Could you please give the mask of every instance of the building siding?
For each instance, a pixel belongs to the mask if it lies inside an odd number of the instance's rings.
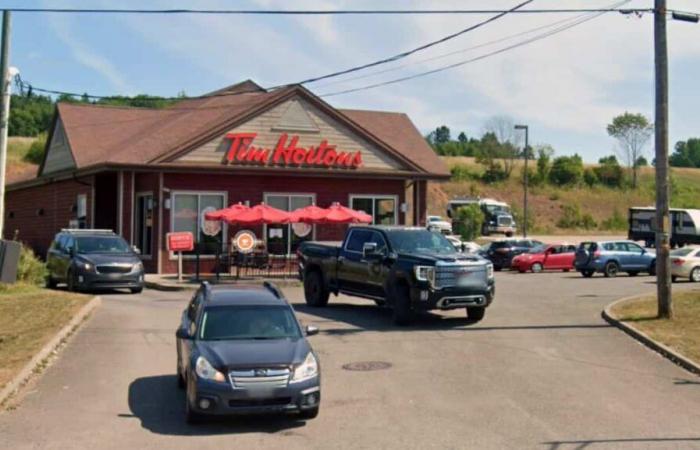
[[[68,228],[70,220],[77,218],[76,204],[78,194],[87,194],[87,216],[88,226],[92,226],[91,222],[93,202],[91,185],[82,184],[74,180],[66,180],[7,192],[5,209],[7,213],[4,231],[4,238],[9,239],[15,238],[29,245],[39,256],[44,257],[49,246],[55,234],[63,228]],[[81,178],[82,183],[93,183],[92,177]],[[43,210],[43,215],[38,214],[39,209]]]
[[[44,164],[42,173],[47,174],[75,167],[75,163],[66,135],[62,122],[59,118],[56,123],[51,142],[48,148]]]

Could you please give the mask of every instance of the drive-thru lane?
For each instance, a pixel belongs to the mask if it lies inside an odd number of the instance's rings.
[[[31,448],[427,448],[700,448],[700,380],[645,348],[599,318],[603,306],[619,297],[655,290],[652,277],[583,279],[577,274],[526,274],[498,273],[497,298],[480,324],[467,322],[462,310],[422,316],[413,327],[402,329],[391,325],[390,312],[358,299],[332,297],[327,309],[306,308],[300,288],[284,289],[304,324],[317,324],[323,331],[310,339],[320,355],[323,378],[323,397],[320,417],[307,423],[288,418],[260,417],[219,421],[209,425],[189,426],[184,423],[184,395],[176,388],[174,330],[190,293],[145,291],[142,295],[104,294],[103,304],[56,361],[29,390],[16,410],[0,413],[0,448]],[[375,360],[392,364],[388,369],[367,372],[344,370],[343,364]],[[678,289],[698,289],[687,283],[680,283]]]

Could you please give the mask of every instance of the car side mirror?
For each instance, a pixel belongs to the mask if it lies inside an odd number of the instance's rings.
[[[375,260],[373,261],[379,260],[382,256],[378,249],[377,243],[372,242],[364,243],[362,253],[364,259],[369,260]]]
[[[76,254],[75,249],[74,247],[70,247],[69,249],[68,247],[68,254],[70,257],[74,257]]]
[[[319,328],[315,326],[311,325],[307,325],[305,329],[305,332],[306,336],[311,336],[315,335],[319,333]]]
[[[138,255],[142,254],[141,253],[140,249],[135,245],[134,245],[131,247],[133,252]]]
[[[192,339],[192,337],[187,329],[183,328],[179,328],[176,332],[176,337],[179,339]]]

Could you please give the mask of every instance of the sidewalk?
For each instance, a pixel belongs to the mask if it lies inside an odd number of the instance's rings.
[[[261,284],[266,281],[282,287],[286,287],[290,286],[297,287],[301,286],[301,282],[296,277],[278,278],[248,277],[243,277],[237,278],[230,275],[223,275],[223,273],[217,281],[215,274],[200,274],[200,281],[196,280],[193,275],[188,274],[184,274],[181,282],[177,282],[177,275],[167,274],[145,274],[145,284],[146,288],[165,291],[172,291],[195,290],[200,285],[201,281],[207,281],[212,284],[228,284],[232,285],[241,284]]]

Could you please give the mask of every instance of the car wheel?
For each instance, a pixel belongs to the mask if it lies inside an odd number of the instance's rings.
[[[531,267],[531,271],[534,273],[539,273],[543,271],[543,265],[540,263],[534,263]]]
[[[135,288],[130,288],[130,292],[133,294],[138,294],[142,292],[143,291],[143,287],[139,287]]]
[[[401,326],[409,325],[412,321],[413,317],[413,312],[411,307],[410,296],[407,285],[400,284],[394,288],[392,307],[392,316],[394,324]]]
[[[616,277],[619,271],[619,267],[617,263],[613,261],[610,261],[605,265],[604,270],[604,276],[607,278],[611,278]]]
[[[78,290],[78,284],[75,275],[72,270],[69,270],[67,274],[67,290],[71,292],[77,292]]]
[[[485,315],[485,312],[486,308],[482,306],[483,307],[468,307],[466,308],[467,314],[467,318],[470,320],[475,321],[479,321],[483,319]]]
[[[656,262],[655,260],[651,262],[649,269],[649,275],[651,276],[655,276],[656,274]]]
[[[595,273],[594,270],[583,270],[579,273],[581,273],[583,277],[587,278],[591,278],[594,274]]]
[[[570,272],[571,269],[563,269],[563,272],[567,273]]]
[[[186,387],[186,382],[182,373],[179,362],[177,365],[176,371],[177,375],[177,384],[178,388],[183,389],[187,388]]]
[[[306,304],[313,307],[322,307],[327,305],[330,293],[326,286],[324,284],[320,272],[316,270],[312,270],[305,275],[304,280],[304,291]]]
[[[298,416],[304,420],[308,420],[316,418],[318,416],[320,408],[317,405],[317,407],[305,410],[302,410]]]
[[[191,407],[187,392],[185,395],[185,414],[186,422],[191,425],[200,423],[202,420],[202,416],[191,408]]]
[[[692,269],[692,270],[689,277],[691,282],[700,282],[700,267],[696,267]]]
[[[505,236],[510,238],[511,236],[512,238],[513,234],[512,232],[507,232],[506,231]]]
[[[45,287],[49,289],[55,289],[57,285],[57,283],[50,274],[46,278],[45,283]]]
[[[636,277],[639,273],[640,272],[634,271],[629,271],[628,274],[630,277]]]

